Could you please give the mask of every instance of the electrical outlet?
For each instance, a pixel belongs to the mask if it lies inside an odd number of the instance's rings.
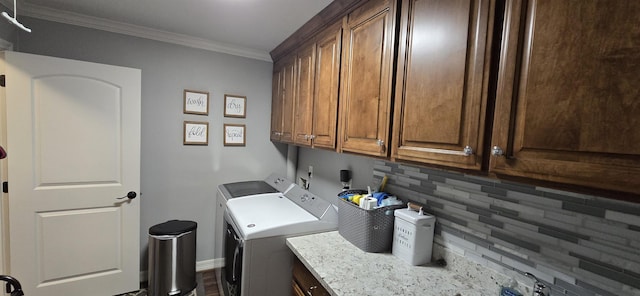
[[[312,178],[313,172],[313,166],[310,165],[308,168],[308,177],[311,178]]]

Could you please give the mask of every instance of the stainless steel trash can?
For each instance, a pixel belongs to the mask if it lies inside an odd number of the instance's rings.
[[[197,223],[192,221],[176,220],[171,220],[166,222],[152,226],[149,230],[148,252],[149,256],[149,282],[148,291],[150,296],[185,295],[196,288],[195,264],[196,238]]]

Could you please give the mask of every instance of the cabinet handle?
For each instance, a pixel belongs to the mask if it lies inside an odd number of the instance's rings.
[[[491,154],[499,157],[504,156],[504,152],[502,148],[498,146],[493,146],[492,151],[491,149]]]
[[[463,152],[465,156],[469,156],[473,155],[474,151],[473,150],[470,146],[465,146],[463,150]]]
[[[316,138],[316,135],[310,135],[310,139],[313,140]]]
[[[312,296],[313,296],[313,292],[312,290],[319,288],[316,286],[311,286],[307,291],[307,295]]]

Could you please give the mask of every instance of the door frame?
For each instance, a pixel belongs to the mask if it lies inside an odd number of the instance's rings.
[[[0,236],[1,240],[0,247],[0,274],[5,274],[5,270],[9,269],[4,263],[9,261],[7,255],[8,253],[8,214],[6,213],[8,201],[6,193],[0,191]],[[0,92],[0,111],[0,146],[6,147],[6,105],[5,92]],[[4,160],[0,160],[0,182],[5,182],[7,177],[7,170],[6,159]],[[6,40],[0,38],[0,50],[13,50],[13,44]],[[4,74],[4,62],[0,66],[0,74]]]

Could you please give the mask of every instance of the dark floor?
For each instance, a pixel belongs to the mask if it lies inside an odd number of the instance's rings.
[[[202,272],[202,276],[203,280],[205,295],[203,296],[220,296],[218,283],[216,277],[215,270],[207,270]]]
[[[215,270],[207,270],[197,273],[196,277],[198,281],[198,285],[202,285],[204,288],[204,295],[201,295],[202,287],[197,287],[195,291],[191,294],[187,294],[190,296],[223,296],[220,293]],[[146,283],[141,284],[143,288],[139,291],[132,292],[124,294],[117,296],[147,296]]]

